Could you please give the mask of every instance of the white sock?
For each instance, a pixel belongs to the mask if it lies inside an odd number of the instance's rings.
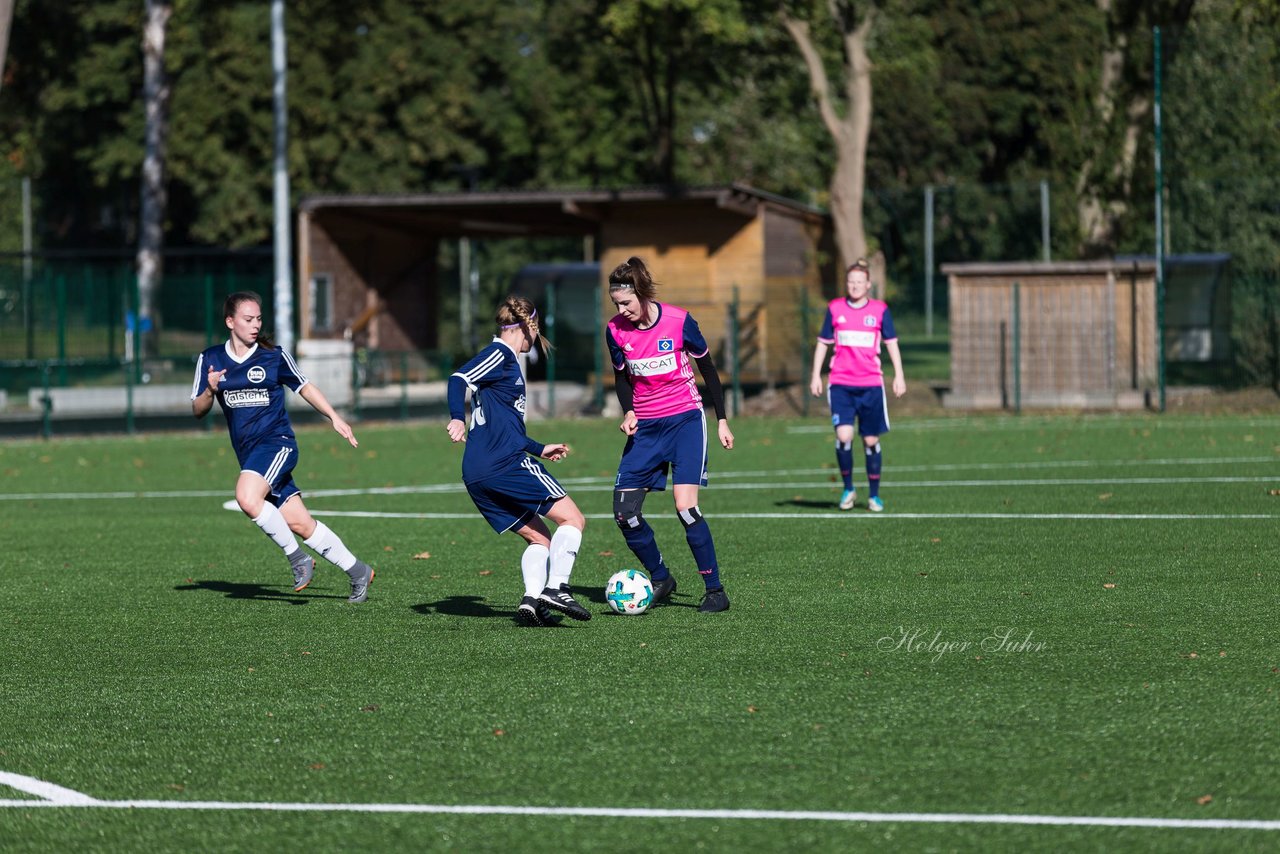
[[[558,527],[551,539],[548,586],[554,589],[568,583],[582,538],[582,531],[575,527],[564,525]]]
[[[525,590],[525,596],[537,597],[547,585],[547,570],[549,550],[546,546],[535,544],[530,544],[523,553],[521,563],[522,572]]]
[[[284,517],[275,506],[268,502],[264,502],[264,508],[261,514],[252,520],[265,533],[283,550],[286,556],[292,556],[299,548],[297,541]]]
[[[350,570],[357,560],[355,556],[347,549],[339,537],[322,522],[318,522],[311,537],[304,541],[306,545],[318,553],[327,560],[345,571]]]

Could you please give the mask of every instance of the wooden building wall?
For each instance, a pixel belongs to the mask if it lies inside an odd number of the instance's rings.
[[[1154,268],[1103,262],[1073,263],[944,265],[950,288],[951,390],[946,403],[957,408],[1034,407],[1141,407],[1158,382]],[[1015,286],[1018,304],[1015,317]]]
[[[602,287],[607,288],[608,273],[633,255],[643,259],[658,283],[658,300],[684,306],[697,320],[720,366],[726,369],[728,358],[729,309],[737,289],[742,374],[744,381],[769,383],[804,378],[806,369],[798,355],[804,344],[800,316],[801,292],[808,289],[810,305],[821,305],[821,282],[816,259],[823,230],[820,223],[811,223],[761,205],[754,219],[707,205],[662,204],[618,210],[602,227]],[[607,321],[616,312],[606,295],[602,320]]]
[[[335,214],[301,215],[299,276],[301,280],[299,314],[304,319],[303,336],[321,339],[343,337],[345,330],[363,317],[368,319],[359,335],[369,348],[395,351],[435,349],[438,339],[437,242],[406,232],[379,227],[369,221]],[[308,286],[311,275],[326,274],[333,276],[333,327],[326,331],[309,330],[307,322],[311,315]]]

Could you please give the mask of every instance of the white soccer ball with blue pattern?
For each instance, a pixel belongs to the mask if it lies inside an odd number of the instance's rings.
[[[605,592],[607,602],[614,612],[624,615],[636,615],[644,613],[653,602],[653,589],[650,578],[645,572],[635,569],[625,569],[614,574],[607,582]]]

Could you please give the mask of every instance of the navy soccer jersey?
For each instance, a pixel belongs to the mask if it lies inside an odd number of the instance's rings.
[[[515,351],[496,337],[491,343],[450,377],[448,398],[451,418],[464,421],[465,388],[472,391],[472,416],[462,461],[463,482],[471,483],[508,472],[527,454],[540,456],[545,446],[527,437],[525,428],[526,388]]]
[[[242,358],[233,357],[229,342],[206,349],[197,360],[192,393],[193,400],[208,388],[208,370],[226,371],[215,395],[226,418],[231,442],[241,464],[263,439],[286,439],[292,442],[296,441],[285,407],[284,387],[297,391],[309,381],[302,374],[291,356],[280,348],[265,349],[256,345]]]

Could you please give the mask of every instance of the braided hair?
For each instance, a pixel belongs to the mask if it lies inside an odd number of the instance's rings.
[[[540,346],[544,353],[552,346],[541,332],[537,317],[537,312],[533,302],[528,297],[508,295],[499,306],[495,318],[496,323],[500,330],[520,326],[529,337]]]

